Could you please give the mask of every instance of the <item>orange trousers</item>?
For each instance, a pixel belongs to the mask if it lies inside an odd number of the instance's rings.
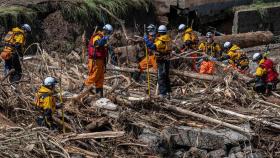
[[[153,55],[149,55],[149,59],[148,64],[149,68],[153,67],[154,70],[157,70],[157,66],[156,57],[153,53]],[[141,72],[142,72],[147,69],[147,59],[146,57],[142,59],[139,63],[139,68]]]
[[[199,73],[203,74],[207,74],[212,75],[214,73],[215,67],[215,63],[212,61],[203,61],[201,64]]]
[[[85,80],[85,84],[86,86],[90,86],[90,85],[94,84],[96,88],[103,88],[104,81],[105,65],[105,60],[104,59],[100,59],[92,60],[94,59],[89,59],[88,62],[88,69],[89,73],[87,79]]]

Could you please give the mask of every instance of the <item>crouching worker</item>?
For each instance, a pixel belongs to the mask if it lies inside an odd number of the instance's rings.
[[[56,79],[52,77],[48,77],[44,80],[43,84],[38,91],[35,96],[34,104],[35,104],[37,110],[39,110],[41,114],[38,117],[36,121],[39,126],[44,126],[52,130],[58,129],[57,128],[57,127],[55,123],[54,124],[52,116],[55,112],[57,108],[58,109],[62,108],[62,104],[61,103],[57,103],[56,100],[55,93],[56,95],[55,87],[57,83]]]
[[[110,24],[106,24],[103,28],[103,30],[93,34],[88,45],[88,76],[84,83],[84,85],[88,86],[95,85],[97,95],[98,93],[100,97],[103,97],[103,92],[104,76],[105,70],[106,58],[108,54],[108,47],[107,43],[109,39],[109,37],[112,33],[113,32],[113,28]]]
[[[278,80],[278,74],[274,67],[274,64],[272,60],[268,59],[261,54],[259,53],[255,53],[253,56],[253,62],[259,63],[258,64],[259,66],[257,67],[255,75],[255,78],[248,82],[247,81],[247,85],[249,85],[252,83],[254,83],[254,90],[258,93],[262,93],[268,95],[272,92],[271,91],[276,89],[276,86],[279,81]]]
[[[201,74],[205,74],[212,75],[214,73],[215,67],[215,62],[210,60],[209,59],[208,57],[204,57],[202,62],[200,66],[200,70],[199,73]]]
[[[232,67],[236,69],[242,73],[245,73],[247,69],[248,71],[249,65],[249,59],[246,54],[240,47],[235,44],[231,44],[233,43],[227,41],[227,42],[224,43],[224,48],[226,53],[219,59],[219,61],[223,61],[228,60],[228,62]]]

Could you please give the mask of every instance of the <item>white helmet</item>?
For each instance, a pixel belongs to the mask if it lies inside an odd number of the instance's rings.
[[[183,31],[186,27],[186,25],[184,24],[180,24],[178,28],[179,31]]]
[[[231,42],[228,41],[224,43],[224,48],[228,48],[231,47],[232,43],[231,45]]]
[[[104,24],[103,30],[110,32],[109,33],[113,32],[113,28],[112,25],[108,24],[106,24],[105,26]]]
[[[213,33],[211,32],[207,32],[206,37],[207,38],[212,38],[213,37]]]
[[[55,86],[53,85],[57,84],[57,80],[55,78],[51,77],[48,77],[44,79],[44,85],[47,86]]]
[[[24,24],[23,26],[22,24],[22,29],[26,30],[27,32],[31,32],[31,28],[29,24]]]
[[[160,25],[158,29],[158,32],[161,33],[166,33],[167,31],[167,27],[164,25]]]
[[[261,60],[263,57],[261,53],[255,53],[253,56],[253,61],[255,62]]]

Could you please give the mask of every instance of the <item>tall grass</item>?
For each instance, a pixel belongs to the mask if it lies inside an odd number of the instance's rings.
[[[73,21],[82,23],[87,26],[88,22],[93,22],[97,23],[99,22],[108,21],[106,14],[104,11],[100,10],[99,6],[101,5],[109,10],[115,15],[119,17],[124,17],[122,16],[127,15],[128,11],[136,9],[147,9],[151,3],[151,0],[84,0],[83,3],[65,3],[65,4],[61,6],[64,17],[68,19]]]
[[[24,21],[29,22],[33,21],[36,17],[36,13],[31,9],[19,6],[12,6],[10,7],[0,7],[0,25],[5,27],[18,25],[22,22]]]

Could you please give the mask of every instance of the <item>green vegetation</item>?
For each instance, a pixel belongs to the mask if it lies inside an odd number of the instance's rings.
[[[106,18],[106,13],[103,12],[99,7],[100,5],[106,8],[112,12],[115,16],[121,17],[125,15],[129,10],[142,9],[148,9],[151,2],[151,0],[84,0],[84,2],[82,3],[64,3],[66,4],[60,6],[63,12],[64,17],[73,21],[80,22],[92,21],[94,19],[98,21],[104,21]]]
[[[122,17],[127,16],[128,13],[134,11],[138,9],[144,10],[148,10],[151,4],[151,0],[88,0],[78,1],[74,0],[72,1],[55,3],[51,5],[48,3],[44,3],[35,5],[31,5],[27,7],[20,6],[0,7],[0,21],[1,25],[5,27],[7,26],[16,25],[24,21],[31,23],[39,16],[46,15],[56,10],[61,10],[63,16],[66,20],[71,22],[80,23],[86,27],[90,25],[93,25],[99,22],[108,21],[114,22],[105,12],[100,9],[100,5],[106,8],[111,12],[118,17]]]
[[[5,27],[5,26],[12,25],[17,25],[19,21],[23,21],[21,20],[27,21],[31,21],[36,18],[36,12],[31,9],[19,6],[12,6],[10,7],[0,7],[0,19],[1,25]]]
[[[280,2],[279,1],[267,3],[265,0],[257,0],[255,1],[254,2],[254,3],[250,5],[247,5],[236,7],[233,9],[234,11],[245,10],[261,10],[267,8],[267,7],[280,6]]]

